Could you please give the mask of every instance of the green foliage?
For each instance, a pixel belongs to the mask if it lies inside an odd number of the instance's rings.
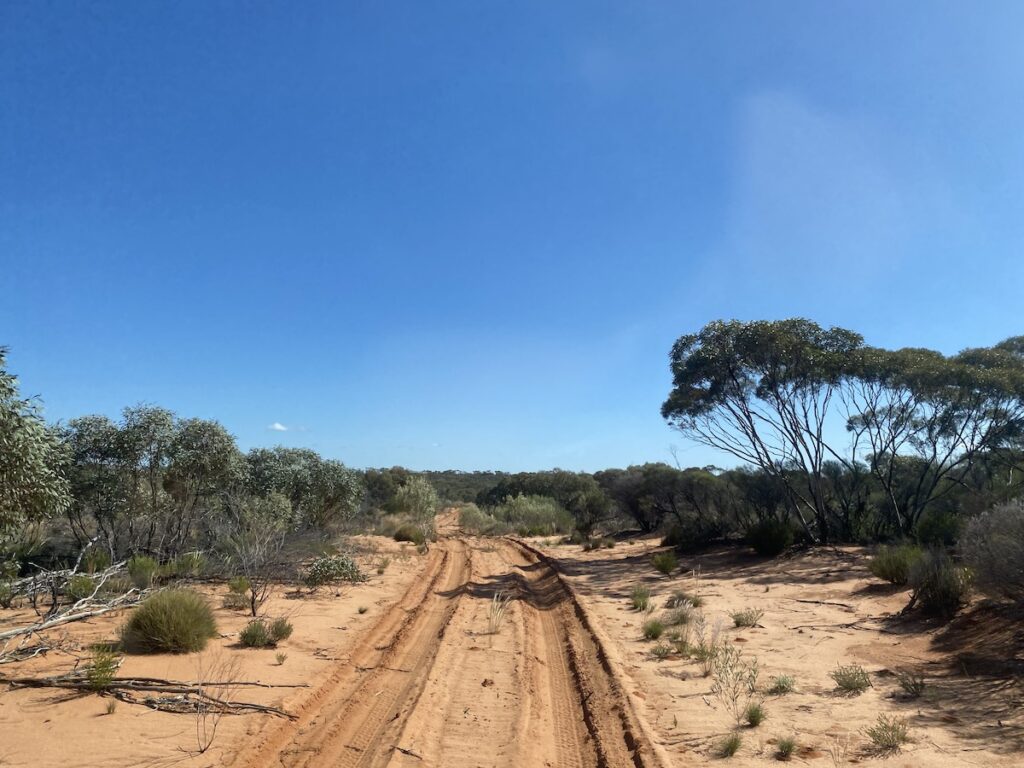
[[[631,590],[630,598],[633,609],[639,611],[646,611],[650,604],[651,591],[648,587],[641,585],[636,585]]]
[[[109,552],[100,549],[90,548],[84,554],[81,561],[81,567],[84,572],[90,574],[95,574],[110,567],[111,563],[111,558]]]
[[[92,576],[80,573],[69,578],[65,586],[65,593],[69,600],[76,602],[90,597],[96,590],[96,582]]]
[[[786,521],[769,518],[757,523],[748,529],[746,536],[747,541],[760,556],[774,557],[780,554],[791,546],[794,540],[794,532],[792,526]]]
[[[830,673],[830,677],[834,680],[839,691],[849,694],[859,694],[872,687],[869,676],[860,665],[853,664],[851,665],[840,665]]]
[[[199,578],[203,573],[206,566],[206,558],[200,551],[194,551],[179,555],[166,563],[160,568],[160,574],[163,579],[169,580]]]
[[[656,618],[652,618],[645,621],[642,626],[642,635],[647,640],[657,640],[661,637],[665,630],[665,626],[662,620]]]
[[[323,585],[340,582],[356,583],[366,581],[366,576],[361,572],[353,559],[346,555],[331,556],[316,558],[308,567],[303,577],[304,583],[309,587],[314,589]]]
[[[865,733],[879,751],[892,752],[898,751],[909,737],[907,720],[895,716],[879,715],[876,724],[866,729]]]
[[[290,504],[293,527],[321,529],[348,522],[358,510],[364,491],[359,473],[346,467],[339,461],[324,459],[311,449],[277,447],[271,449],[259,448],[251,450],[245,458],[247,491],[254,496],[266,498],[273,493],[280,494]]]
[[[63,455],[57,434],[45,424],[36,402],[20,397],[17,378],[8,371],[6,365],[7,347],[0,347],[0,542],[30,521],[39,520],[64,513],[70,505],[69,485],[62,467]]]
[[[142,555],[135,555],[127,561],[127,569],[133,585],[139,589],[147,589],[152,585],[159,568],[158,564],[155,559]]]
[[[666,626],[675,627],[689,625],[693,620],[693,609],[688,604],[675,608],[669,609],[663,614],[662,619]]]
[[[730,613],[730,617],[733,619],[735,628],[748,628],[757,626],[764,613],[762,609],[749,608]]]
[[[869,563],[869,570],[877,577],[896,585],[904,585],[908,583],[911,570],[915,564],[921,559],[922,553],[921,549],[915,546],[903,544],[901,545],[880,547]]]
[[[461,505],[459,511],[459,524],[461,529],[467,532],[482,535],[498,536],[510,533],[512,529],[507,524],[484,512],[476,504],[471,503]]]
[[[0,608],[7,609],[11,608],[15,597],[15,593],[10,583],[6,581],[0,581]]]
[[[771,683],[766,693],[772,695],[784,695],[795,691],[795,679],[789,675],[779,675],[771,679]]]
[[[651,655],[657,660],[663,660],[669,657],[673,652],[673,647],[664,643],[658,642],[651,650]]]
[[[400,542],[404,541],[414,543],[418,546],[425,545],[427,537],[422,528],[412,524],[405,524],[398,528],[393,535],[394,540]]]
[[[535,496],[518,495],[508,497],[490,510],[492,517],[520,536],[542,536],[572,532],[575,522],[573,516],[553,499],[545,496]]]
[[[278,643],[289,638],[293,632],[293,625],[286,617],[277,617],[269,624],[269,633],[272,640],[276,643]]]
[[[720,757],[727,758],[733,757],[738,752],[742,745],[742,736],[738,733],[734,732],[725,737],[719,745],[718,750]]]
[[[652,566],[659,572],[666,576],[670,576],[672,572],[676,570],[678,566],[678,559],[673,551],[667,551],[655,554],[651,559]]]
[[[960,545],[965,560],[972,569],[979,587],[990,594],[1011,599],[1020,605],[1024,605],[1024,499],[998,505],[968,523]]]
[[[592,551],[607,548],[614,548],[616,543],[614,539],[609,537],[592,537],[585,540],[583,544],[583,551]]]
[[[424,521],[431,520],[437,512],[439,504],[439,500],[436,492],[427,479],[419,476],[412,476],[397,490],[392,506],[392,511],[408,514],[418,521]]]
[[[98,647],[94,649],[93,656],[85,671],[86,681],[91,690],[98,692],[106,691],[113,681],[120,664],[120,657],[111,649],[107,647]]]
[[[789,761],[796,750],[797,742],[794,736],[787,736],[778,738],[776,745],[776,756],[778,760],[785,761]]]
[[[673,592],[666,602],[666,608],[672,609],[689,606],[694,608],[698,608],[702,607],[704,603],[703,598],[695,594],[690,594],[682,590],[678,590]]]
[[[896,671],[896,679],[900,686],[908,697],[913,698],[919,698],[924,692],[926,685],[925,678],[921,673],[911,669],[901,669]]]
[[[965,604],[970,594],[971,586],[971,574],[967,569],[955,565],[947,554],[941,550],[935,550],[924,553],[912,566],[908,580],[912,590],[912,601],[918,603],[925,612],[950,617]]]
[[[121,630],[121,640],[127,651],[134,653],[180,653],[201,651],[205,647],[209,638],[216,636],[216,624],[211,610],[203,596],[194,591],[186,589],[173,589],[155,593],[147,598],[131,615]]]
[[[228,609],[233,610],[246,610],[250,609],[251,605],[249,594],[251,586],[249,579],[243,576],[237,576],[231,578],[228,582],[229,593],[223,598],[223,606]]]
[[[744,721],[751,727],[757,727],[766,719],[767,713],[763,705],[759,702],[749,702],[744,711]]]
[[[263,619],[256,618],[251,620],[241,631],[239,635],[239,642],[243,647],[252,648],[261,648],[273,646],[269,629],[266,623]]]

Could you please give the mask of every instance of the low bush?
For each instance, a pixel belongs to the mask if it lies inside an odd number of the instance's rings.
[[[761,609],[748,608],[740,611],[731,612],[730,616],[734,622],[734,626],[738,628],[748,628],[757,626],[764,613]]]
[[[879,751],[896,752],[908,739],[908,728],[907,721],[895,716],[879,715],[876,724],[866,729],[865,733]]]
[[[109,552],[100,549],[90,548],[83,556],[81,562],[81,567],[87,574],[94,574],[110,567],[112,562]]]
[[[965,562],[971,567],[979,588],[990,594],[1010,599],[1024,606],[1024,500],[1017,500],[1012,502],[996,506],[968,523],[959,543]]]
[[[246,577],[242,576],[238,576],[230,579],[228,582],[229,593],[224,597],[223,603],[223,607],[233,610],[247,610],[251,608],[251,604],[249,595],[250,583]]]
[[[744,712],[744,721],[751,727],[757,727],[766,719],[767,715],[766,711],[760,702],[750,702],[747,706]]]
[[[276,647],[278,643],[290,637],[293,631],[293,626],[289,620],[283,617],[279,617],[268,623],[267,621],[261,618],[252,619],[240,633],[239,638],[240,642],[244,647],[255,648]]]
[[[923,554],[914,564],[910,572],[909,583],[913,591],[911,601],[920,605],[925,612],[949,618],[965,604],[970,594],[971,578],[968,570],[954,564],[948,555],[942,550],[934,550]]]
[[[84,599],[92,595],[96,589],[96,582],[93,577],[85,574],[77,574],[69,578],[65,586],[65,593],[69,600],[76,602]]]
[[[121,639],[126,651],[138,653],[179,653],[200,651],[206,646],[208,639],[216,635],[216,624],[210,607],[201,595],[189,589],[172,589],[151,595],[133,612],[121,630]]]
[[[139,589],[148,589],[153,583],[159,568],[157,561],[151,557],[140,555],[135,555],[127,561],[127,569],[133,586]]]
[[[704,602],[702,598],[698,595],[691,595],[683,591],[677,590],[670,596],[666,602],[666,608],[672,609],[677,608],[684,607],[701,608]]]
[[[872,574],[881,579],[900,586],[908,584],[911,568],[922,558],[922,552],[920,548],[912,545],[903,544],[892,546],[882,546],[871,559],[868,567]]]
[[[459,512],[459,522],[460,528],[467,532],[482,535],[498,536],[507,534],[511,532],[511,528],[491,515],[483,511],[475,504],[462,505]]]
[[[545,536],[573,532],[575,525],[575,520],[571,514],[552,498],[545,496],[520,494],[516,496],[509,496],[490,510],[491,515],[498,521],[508,527],[520,536]]]
[[[595,538],[588,538],[583,544],[584,551],[591,551],[606,548],[614,548],[615,544],[615,540],[609,537],[599,537]]]
[[[734,756],[738,751],[742,745],[742,737],[737,733],[731,733],[719,744],[718,751],[720,756],[724,758],[729,758]]]
[[[655,554],[651,559],[651,563],[656,570],[664,575],[669,576],[678,566],[678,561],[674,551],[667,551]]]
[[[287,639],[293,634],[293,625],[289,620],[283,617],[278,617],[271,622],[269,626],[270,635],[273,641],[277,643]]]
[[[100,692],[108,689],[113,681],[120,664],[119,656],[111,649],[107,647],[97,647],[89,664],[86,668],[85,675],[88,686],[93,691]]]
[[[657,660],[663,660],[669,657],[673,651],[673,646],[660,642],[651,649],[651,655]]]
[[[313,590],[324,585],[343,581],[355,583],[366,581],[366,576],[361,572],[353,559],[346,555],[335,555],[316,558],[308,567],[303,576],[304,583]]]
[[[794,532],[792,527],[788,522],[769,518],[757,523],[747,530],[746,539],[749,545],[760,555],[768,557],[774,557],[780,554],[791,546],[794,540]]]
[[[782,761],[789,761],[796,750],[797,744],[795,737],[789,736],[779,738],[776,745],[776,758]]]
[[[393,535],[393,539],[398,542],[412,542],[418,546],[426,544],[426,534],[420,527],[412,524],[404,524],[397,529]]]
[[[779,675],[771,679],[771,683],[766,692],[771,695],[782,695],[790,693],[795,690],[795,681],[793,677],[789,675]]]
[[[919,698],[924,692],[926,685],[924,675],[912,669],[900,669],[895,672],[897,681],[907,696],[911,698]]]
[[[195,551],[182,554],[167,562],[159,570],[161,577],[169,580],[178,579],[199,578],[203,573],[206,566],[206,558],[201,552]]]
[[[665,624],[659,619],[654,618],[646,620],[642,626],[642,633],[644,638],[648,640],[657,640],[661,637],[665,630]]]
[[[871,687],[870,679],[867,673],[861,666],[855,664],[851,665],[841,665],[835,670],[830,673],[830,677],[835,681],[838,690],[844,693],[853,694],[859,694]]]
[[[639,611],[645,611],[649,608],[651,593],[648,587],[641,585],[637,585],[632,588],[630,598],[633,609]]]
[[[693,609],[688,606],[681,607],[668,610],[663,614],[662,619],[665,625],[671,627],[677,627],[690,624],[693,619]]]

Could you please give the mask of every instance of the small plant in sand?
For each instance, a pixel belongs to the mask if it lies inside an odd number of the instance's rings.
[[[651,604],[651,592],[648,587],[641,585],[637,585],[632,588],[630,598],[633,609],[637,611],[646,611]]]
[[[895,716],[879,715],[875,725],[865,729],[865,733],[879,751],[888,752],[896,752],[909,739],[907,721]]]
[[[268,623],[262,618],[252,619],[240,633],[239,638],[241,645],[250,648],[276,647],[277,644],[291,636],[294,627],[286,618],[280,617]]]
[[[488,610],[488,634],[497,634],[503,624],[510,600],[509,596],[504,596],[502,592],[497,592],[493,597]]]
[[[827,752],[835,768],[840,768],[847,763],[851,742],[850,734],[848,733],[842,736],[834,735],[827,749]]]
[[[366,576],[362,573],[353,559],[346,555],[320,556],[311,562],[303,577],[303,581],[312,591],[322,586],[340,582],[346,582],[357,583],[366,581]]]
[[[738,725],[744,720],[746,712],[757,696],[757,683],[759,672],[757,658],[746,660],[739,649],[731,645],[723,645],[716,655],[712,665],[712,672],[714,679],[711,691],[722,703]]]
[[[686,607],[693,608],[700,608],[703,604],[703,599],[699,596],[695,594],[691,594],[681,590],[676,590],[671,595],[666,602],[665,607],[671,609]]]
[[[669,657],[673,652],[673,646],[660,642],[651,649],[651,655],[658,660],[663,660]]]
[[[866,671],[860,665],[853,664],[849,665],[840,665],[829,674],[834,681],[838,690],[847,694],[860,694],[872,686],[870,679]]]
[[[683,606],[667,610],[662,616],[663,622],[668,626],[672,627],[687,626],[693,621],[693,610],[686,604]]]
[[[115,713],[117,706],[117,699],[109,699],[106,705],[105,712],[106,715],[112,715]]]
[[[948,618],[953,616],[969,599],[972,583],[972,575],[968,569],[955,565],[949,556],[943,551],[937,550],[925,553],[911,567],[908,581],[913,591],[909,607],[918,603],[925,612],[939,615]]]
[[[275,660],[277,665],[280,666],[284,664],[288,657],[288,654],[284,652],[277,652],[275,655]]]
[[[772,695],[784,695],[795,691],[795,679],[790,675],[780,675],[771,678],[771,683],[766,693]]]
[[[360,615],[367,613],[369,607],[365,606],[359,606],[357,610]]]
[[[730,616],[734,622],[734,626],[738,628],[749,628],[757,626],[764,613],[761,609],[748,608],[738,611],[732,612]]]
[[[660,619],[652,618],[645,621],[642,626],[642,634],[645,640],[657,640],[661,637],[665,630],[665,625]]]
[[[670,576],[673,571],[678,567],[678,559],[672,550],[655,554],[651,559],[651,563],[656,570],[666,576]]]
[[[702,666],[703,675],[707,677],[711,674],[715,660],[722,647],[720,638],[722,627],[721,620],[716,620],[715,624],[708,630],[706,618],[703,613],[698,613],[693,623],[693,631],[694,641],[689,650],[691,654]]]
[[[673,647],[675,652],[683,656],[689,656],[691,651],[690,637],[691,635],[691,628],[688,624],[681,626],[672,628],[667,634],[667,640]]]
[[[734,756],[738,751],[742,745],[742,738],[740,734],[736,733],[731,733],[720,742],[718,749],[719,755],[724,758],[729,758]]]
[[[383,575],[391,562],[389,557],[384,557],[378,562],[377,569],[377,575]]]
[[[223,598],[223,607],[232,610],[248,610],[250,606],[249,594],[250,584],[248,579],[243,576],[232,577],[228,582],[229,593]]]
[[[94,651],[92,659],[86,669],[85,675],[87,683],[93,691],[100,692],[107,690],[113,681],[121,662],[120,658],[111,648],[104,646],[97,646]]]
[[[744,721],[751,727],[758,727],[767,717],[767,712],[761,702],[750,702],[744,711]]]
[[[796,738],[792,736],[787,736],[778,738],[776,745],[776,758],[782,761],[786,761],[790,760],[796,750],[797,744]]]
[[[228,710],[228,704],[234,697],[238,689],[240,670],[237,659],[225,659],[218,657],[204,664],[202,656],[197,659],[196,691],[199,702],[195,712],[196,753],[205,753],[215,741],[220,721]]]
[[[911,698],[919,698],[924,692],[926,685],[924,676],[920,672],[910,669],[900,669],[895,672],[897,681],[907,696]]]

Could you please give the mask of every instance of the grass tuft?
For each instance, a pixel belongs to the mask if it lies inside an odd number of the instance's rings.
[[[854,664],[850,665],[839,665],[829,676],[835,681],[837,689],[844,693],[851,694],[860,694],[872,686],[869,676],[860,665]]]

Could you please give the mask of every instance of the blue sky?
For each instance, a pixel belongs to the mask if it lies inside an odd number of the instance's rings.
[[[308,2],[43,3],[10,1],[0,5],[0,333],[25,392],[42,396],[49,419],[107,412],[141,401],[224,422],[245,448],[267,444],[306,445],[356,466],[527,470],[556,466],[589,470],[668,458],[673,444],[686,464],[732,463],[685,441],[663,424],[657,411],[670,386],[666,357],[673,339],[713,319],[806,317],[859,330],[873,344],[928,346],[949,352],[1021,333],[1024,229],[1024,4],[919,2],[356,3]]]

